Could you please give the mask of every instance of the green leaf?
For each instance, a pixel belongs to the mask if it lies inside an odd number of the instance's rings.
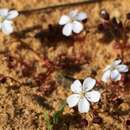
[[[53,124],[58,124],[58,123],[61,118],[62,114],[64,111],[64,110],[66,103],[62,103],[64,104],[59,108],[59,110],[53,113],[53,118],[52,116],[53,120]]]
[[[44,112],[44,119],[46,123],[46,126],[47,130],[52,130],[53,126],[51,123],[51,122],[48,112]]]

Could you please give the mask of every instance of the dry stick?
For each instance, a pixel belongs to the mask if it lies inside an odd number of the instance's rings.
[[[21,82],[17,80],[10,76],[4,76],[14,81],[15,83],[16,81],[19,85],[23,84]]]
[[[125,20],[124,25],[123,38],[122,37],[123,42],[121,46],[121,51],[122,61],[124,61],[124,52],[125,54],[124,50],[125,46],[126,48],[127,40],[126,29],[128,22],[129,21]]]
[[[8,76],[5,75],[0,73],[0,75],[6,78],[13,80],[13,81],[19,83],[17,84],[21,85],[21,82],[8,75]]]
[[[41,8],[26,10],[20,10],[19,12],[20,14],[24,14],[36,12],[39,12],[51,9],[54,9],[64,7],[74,6],[84,4],[86,3],[87,4],[98,2],[104,1],[102,0],[81,0],[79,1],[70,3],[66,3],[56,4]]]
[[[28,84],[25,82],[21,82],[18,80],[8,75],[5,75],[0,73],[0,75],[6,78],[6,79],[10,79],[10,80],[14,81],[14,82],[19,84],[19,86],[26,85]]]

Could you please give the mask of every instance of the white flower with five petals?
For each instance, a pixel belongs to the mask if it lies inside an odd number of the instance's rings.
[[[112,64],[107,66],[104,70],[104,73],[102,77],[102,81],[106,82],[110,80],[114,81],[118,81],[121,80],[121,73],[124,72],[128,72],[128,66],[124,64],[121,64],[121,60],[120,59],[118,60],[113,61],[113,63]]]
[[[72,35],[72,31],[73,32],[77,34],[80,33],[83,29],[84,28],[82,23],[80,22],[82,21],[86,19],[87,19],[87,14],[83,12],[78,13],[78,11],[77,10],[73,10],[75,11],[71,11],[68,15],[65,15],[61,16],[60,21],[59,19],[59,23],[60,25],[64,25],[64,26],[62,31],[63,35],[68,36]]]
[[[78,109],[80,113],[88,112],[90,108],[90,103],[88,102],[97,102],[99,101],[101,96],[100,92],[93,90],[92,90],[96,83],[96,80],[91,78],[92,77],[89,77],[85,79],[82,86],[81,82],[79,80],[75,80],[71,86],[71,89],[74,94],[70,95],[67,99],[67,104],[68,102],[69,107],[73,107],[77,105],[78,105]]]
[[[11,20],[18,16],[18,12],[15,10],[8,11],[10,10],[6,8],[2,8],[4,9],[0,9],[0,29],[1,29],[3,33],[7,34],[7,35],[13,32],[13,28],[12,24],[13,22]]]

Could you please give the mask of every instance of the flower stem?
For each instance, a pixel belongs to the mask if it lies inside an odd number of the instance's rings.
[[[53,4],[45,7],[35,9],[25,10],[20,10],[19,13],[24,14],[26,14],[34,12],[39,12],[51,9],[54,9],[63,7],[74,6],[83,4],[88,3],[92,3],[101,1],[100,2],[103,0],[80,0],[80,1],[69,3]]]

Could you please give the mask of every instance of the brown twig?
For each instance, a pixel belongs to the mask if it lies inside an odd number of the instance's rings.
[[[6,79],[10,79],[15,82],[19,84],[20,85],[21,85],[23,84],[19,81],[10,76],[7,76],[3,74],[0,74],[0,76],[2,76],[6,78]]]
[[[100,2],[103,0],[81,0],[79,1],[70,3],[66,3],[56,4],[45,7],[35,9],[25,10],[20,10],[19,13],[22,14],[26,14],[30,13],[37,12],[45,11],[51,9],[61,8],[65,7],[63,8],[67,7],[79,5],[86,4],[90,4],[96,2]]]

